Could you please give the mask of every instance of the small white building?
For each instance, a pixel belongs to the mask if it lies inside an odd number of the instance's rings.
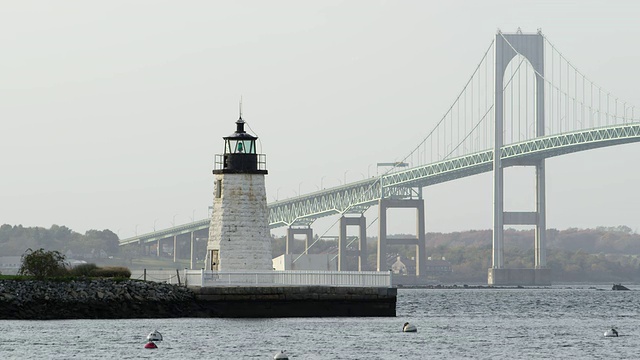
[[[407,270],[407,266],[401,261],[401,257],[399,255],[396,262],[392,265],[391,269],[394,274],[407,275],[408,271]]]
[[[326,271],[337,271],[337,256],[330,254],[303,254],[302,256],[299,254],[284,254],[273,259],[273,268],[280,271],[287,270],[303,270]]]

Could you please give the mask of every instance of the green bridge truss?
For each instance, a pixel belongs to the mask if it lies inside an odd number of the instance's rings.
[[[321,217],[349,213],[362,213],[377,203],[382,198],[411,199],[421,197],[421,188],[435,184],[491,171],[493,167],[493,149],[454,158],[347,184],[268,204],[270,228],[289,226],[309,225]],[[570,153],[640,141],[640,123],[597,128],[541,137],[518,143],[506,145],[501,148],[501,157],[504,167],[523,165],[529,165],[543,159]],[[209,228],[209,218],[190,223],[121,240],[120,245],[151,242],[161,239]]]

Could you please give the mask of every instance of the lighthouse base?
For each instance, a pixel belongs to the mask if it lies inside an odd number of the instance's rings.
[[[305,317],[396,317],[396,310],[397,288],[339,287],[311,286],[289,286],[287,287],[190,287],[196,294],[197,303],[201,310],[197,317],[248,318]]]

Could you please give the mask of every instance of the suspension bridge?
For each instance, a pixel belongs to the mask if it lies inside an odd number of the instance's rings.
[[[411,245],[416,247],[416,279],[424,275],[426,261],[423,187],[487,172],[493,172],[493,216],[492,265],[488,272],[488,283],[496,285],[550,285],[550,274],[546,260],[545,159],[570,153],[640,141],[640,123],[634,107],[593,82],[564,56],[542,32],[523,33],[519,30],[514,33],[498,32],[487,48],[468,80],[447,111],[419,144],[409,150],[398,164],[379,176],[268,203],[270,228],[287,227],[286,253],[290,252],[295,234],[306,235],[305,248],[312,247],[313,223],[319,218],[338,215],[340,226],[338,241],[338,270],[346,270],[347,256],[357,256],[359,271],[367,270],[366,221],[364,214],[370,207],[378,205],[378,221],[377,271],[386,270],[387,248],[392,245]],[[536,197],[535,212],[504,211],[504,169],[513,166],[535,167]],[[534,254],[534,269],[507,269],[504,265],[504,225],[535,225]],[[175,250],[179,235],[191,234],[191,256],[193,268],[195,234],[209,229],[209,218],[121,240],[120,245],[139,244],[144,248],[155,244],[158,252],[162,241],[173,241]],[[387,212],[388,208],[410,208],[416,210],[416,237],[387,238]],[[354,240],[348,239],[346,229],[350,226],[359,227],[359,236]],[[347,250],[347,244],[356,240],[356,250]]]

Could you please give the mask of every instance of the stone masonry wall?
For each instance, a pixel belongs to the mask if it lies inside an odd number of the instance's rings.
[[[216,183],[220,178],[222,186],[221,197],[217,199],[214,194],[212,217],[209,232],[209,239],[208,250],[219,249],[219,270],[225,271],[234,270],[272,270],[271,238],[268,226],[268,212],[264,179],[264,175],[258,174],[215,174]]]

